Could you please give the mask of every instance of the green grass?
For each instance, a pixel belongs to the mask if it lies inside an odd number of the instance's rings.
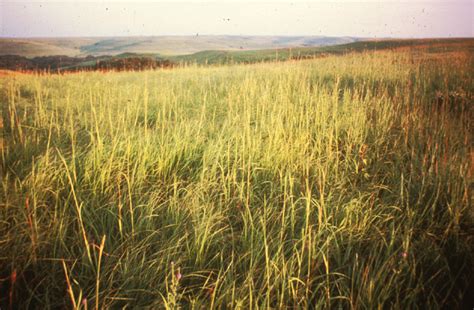
[[[472,141],[473,52],[467,47],[434,55],[428,50],[378,51],[301,61],[203,67],[193,65],[181,68],[133,73],[81,73],[66,75],[11,75],[2,77],[3,145],[1,155],[0,230],[0,303],[3,307],[69,308],[73,307],[230,308],[433,308],[469,306],[468,293],[473,267],[473,158]]]

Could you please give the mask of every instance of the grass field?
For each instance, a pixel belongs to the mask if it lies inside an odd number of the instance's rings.
[[[455,49],[432,51],[426,48],[363,52],[310,60],[202,67],[195,65],[168,70],[112,73],[91,72],[60,75],[12,74],[1,76],[3,131],[1,158],[0,229],[0,307],[5,308],[133,308],[334,308],[353,309],[376,308],[454,308],[473,305],[468,292],[473,290],[474,244],[473,180],[474,176],[473,125],[474,55],[469,44]]]

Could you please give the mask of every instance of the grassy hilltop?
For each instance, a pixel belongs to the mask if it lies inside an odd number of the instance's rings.
[[[0,306],[49,308],[138,307],[163,308],[354,308],[440,308],[473,307],[468,293],[473,291],[474,243],[473,181],[474,173],[473,132],[474,56],[470,43],[453,46],[404,47],[296,61],[208,66],[190,65],[176,69],[139,72],[88,72],[60,75],[40,75],[13,73],[0,76],[3,130],[0,173]]]
[[[455,51],[462,49],[468,51],[474,51],[474,39],[466,39],[403,39],[377,40],[353,42],[345,44],[339,44],[327,46],[311,47],[298,47],[271,49],[253,50],[246,51],[214,50],[202,51],[187,55],[169,56],[165,58],[178,63],[217,64],[248,63],[252,63],[274,61],[281,61],[317,58],[332,55],[341,55],[349,53],[369,51],[400,49],[406,48],[411,49],[417,49],[422,48],[424,52],[431,53]]]

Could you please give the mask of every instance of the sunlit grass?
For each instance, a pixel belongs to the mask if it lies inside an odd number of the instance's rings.
[[[457,306],[461,303],[473,265],[473,238],[472,197],[473,165],[472,136],[473,54],[462,50],[444,57],[409,51],[354,54],[306,61],[213,67],[189,66],[185,68],[134,73],[83,73],[67,75],[19,75],[2,77],[3,137],[0,204],[0,304],[44,307],[110,307],[281,308],[290,307],[397,308]]]

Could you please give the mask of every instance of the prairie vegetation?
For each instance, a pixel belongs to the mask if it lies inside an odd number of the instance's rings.
[[[473,59],[470,46],[453,51],[433,53],[428,49],[368,52],[310,60],[206,67],[195,65],[169,70],[106,73],[90,72],[65,75],[32,75],[18,74],[2,76],[3,145],[1,152],[0,232],[0,305],[45,308],[127,307],[176,308],[355,308],[433,308],[471,306],[474,243],[473,208]]]

